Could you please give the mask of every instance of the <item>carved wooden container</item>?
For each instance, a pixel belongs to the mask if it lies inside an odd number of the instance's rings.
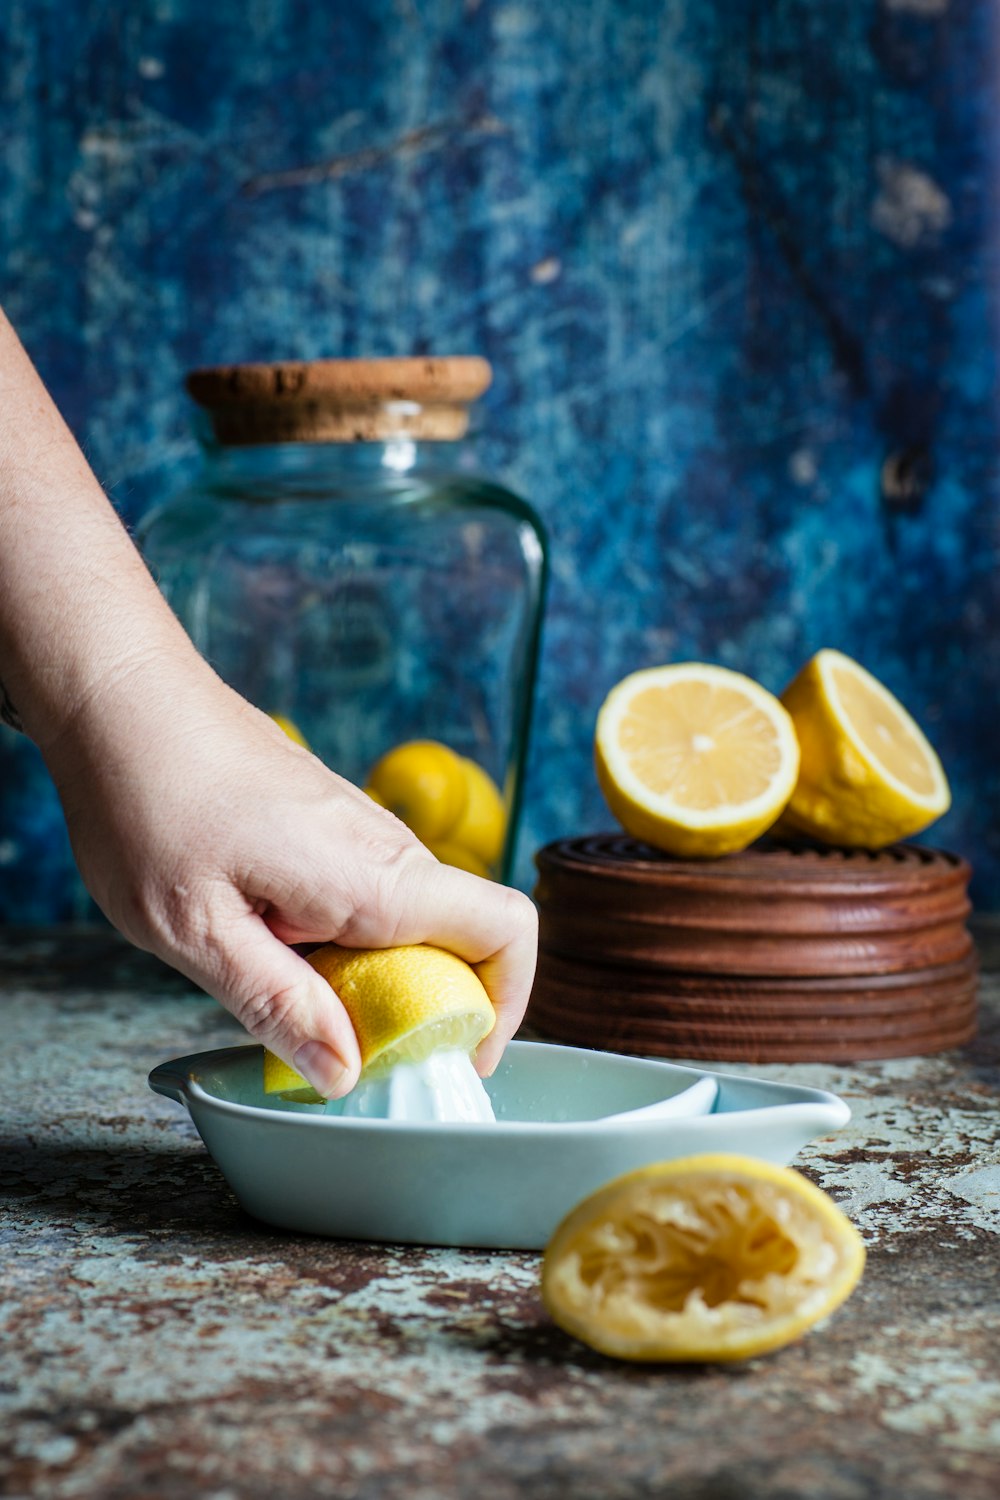
[[[844,1061],[932,1052],[962,1044],[975,1032],[977,958],[967,927],[969,865],[953,854],[909,844],[875,852],[763,844],[734,857],[702,863],[673,859],[620,833],[560,840],[539,851],[536,896],[540,919],[539,967],[527,1020],[538,1033],[577,1044],[640,1054],[741,1061]]]

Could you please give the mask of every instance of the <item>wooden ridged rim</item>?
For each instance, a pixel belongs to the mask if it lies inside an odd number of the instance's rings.
[[[621,833],[603,833],[554,841],[539,850],[535,860],[542,876],[556,870],[609,880],[615,887],[623,884],[690,889],[714,893],[751,886],[765,888],[769,894],[787,893],[788,886],[820,896],[847,883],[872,895],[898,889],[901,884],[916,889],[954,883],[965,887],[972,872],[966,860],[953,853],[919,845],[903,844],[879,850],[824,848],[809,844],[761,843],[739,854],[705,861],[676,859]]]
[[[619,835],[600,835],[549,844],[537,857],[539,876],[535,892],[540,918],[540,944],[543,952],[632,967],[660,967],[681,972],[778,976],[887,973],[945,965],[964,959],[973,949],[965,924],[970,908],[967,891],[971,871],[966,861],[945,852],[910,845],[874,853],[773,847],[703,864],[671,859]]]

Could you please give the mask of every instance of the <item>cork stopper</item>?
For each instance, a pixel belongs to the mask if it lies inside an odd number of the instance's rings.
[[[379,442],[401,437],[434,441],[454,441],[466,435],[469,419],[468,406],[486,391],[493,375],[489,363],[478,356],[348,359],[239,364],[204,368],[190,372],[184,384],[195,402],[209,412],[217,441],[226,444]]]

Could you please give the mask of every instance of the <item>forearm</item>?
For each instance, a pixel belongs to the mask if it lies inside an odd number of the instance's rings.
[[[164,654],[194,653],[39,378],[8,321],[0,311],[0,679],[26,730],[44,749],[117,678],[133,674]]]

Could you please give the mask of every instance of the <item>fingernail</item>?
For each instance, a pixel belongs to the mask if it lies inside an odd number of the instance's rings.
[[[473,1063],[477,1073],[482,1078],[488,1078],[492,1076],[501,1058],[491,1059],[488,1050],[481,1048],[473,1056]]]
[[[303,1075],[317,1092],[328,1098],[338,1098],[350,1090],[349,1069],[337,1052],[327,1044],[317,1041],[310,1041],[303,1044],[294,1055],[293,1064],[297,1071]]]

